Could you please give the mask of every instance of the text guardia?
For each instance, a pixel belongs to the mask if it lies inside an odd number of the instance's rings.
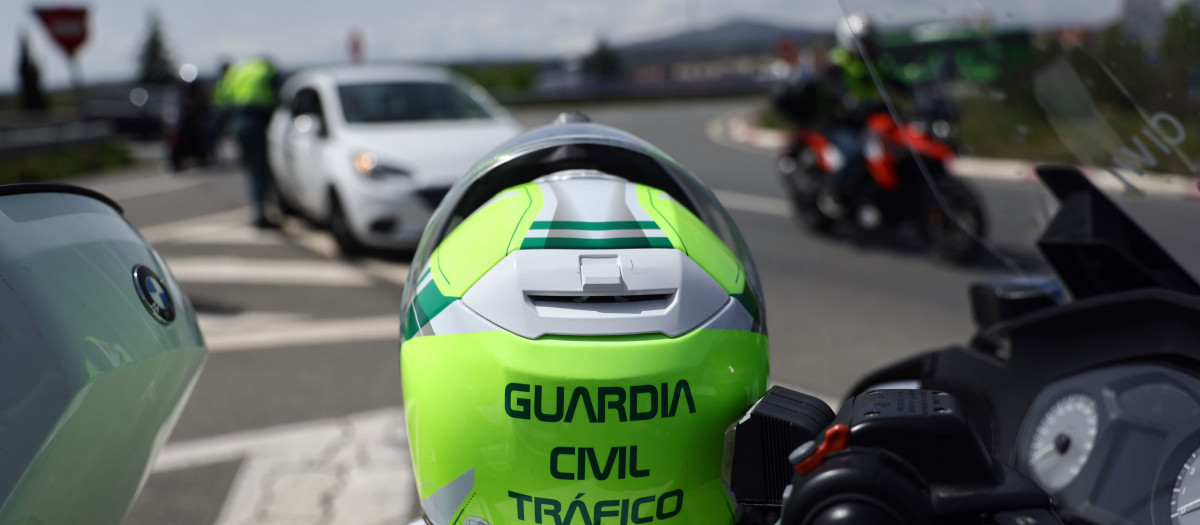
[[[562,386],[550,387],[520,383],[509,383],[505,389],[505,410],[510,417],[517,419],[534,419],[545,422],[570,422],[586,417],[587,421],[593,423],[637,421],[674,417],[682,406],[690,413],[697,412],[690,386],[686,380],[681,380],[672,385],[665,382],[658,385],[647,385],[600,387],[576,387],[567,394],[567,388]]]

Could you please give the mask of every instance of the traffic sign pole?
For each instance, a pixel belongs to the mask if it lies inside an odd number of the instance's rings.
[[[79,6],[45,6],[33,8],[33,12],[41,21],[52,38],[59,46],[67,56],[70,76],[77,104],[83,105],[83,87],[81,69],[75,53],[87,39],[88,34],[87,17],[87,8]]]

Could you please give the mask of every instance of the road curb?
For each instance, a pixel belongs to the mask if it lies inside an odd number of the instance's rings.
[[[1139,195],[1148,197],[1178,199],[1200,199],[1200,184],[1193,178],[1181,175],[1159,174],[1141,175],[1123,170],[1117,172],[1137,188],[1133,192],[1122,181],[1106,170],[1093,167],[1084,167],[1084,172],[1093,183],[1103,190],[1110,193]],[[1039,184],[1034,172],[1035,164],[1019,160],[964,156],[957,158],[949,167],[954,174],[967,179],[1024,184]],[[763,128],[751,123],[751,112],[744,111],[717,117],[725,120],[710,128],[724,130],[725,140],[742,146],[773,153],[781,151],[787,143],[787,132]]]

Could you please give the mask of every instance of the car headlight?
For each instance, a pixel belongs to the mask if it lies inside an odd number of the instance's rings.
[[[398,167],[380,163],[374,154],[365,152],[354,155],[353,162],[354,169],[359,173],[374,179],[378,179],[388,177],[410,177],[412,173],[405,169]]]

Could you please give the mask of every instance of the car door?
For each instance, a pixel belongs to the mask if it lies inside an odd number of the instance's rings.
[[[268,157],[271,170],[278,187],[283,196],[291,202],[295,202],[297,193],[292,182],[287,154],[290,137],[289,132],[292,126],[291,102],[293,97],[285,97],[274,110],[268,129]]]
[[[324,207],[324,189],[327,185],[323,168],[323,157],[328,137],[319,93],[312,86],[299,89],[292,101],[291,110],[292,116],[291,123],[286,132],[288,137],[286,141],[285,160],[290,178],[289,185],[294,188],[295,204],[301,207],[314,218],[323,218],[326,211]]]

